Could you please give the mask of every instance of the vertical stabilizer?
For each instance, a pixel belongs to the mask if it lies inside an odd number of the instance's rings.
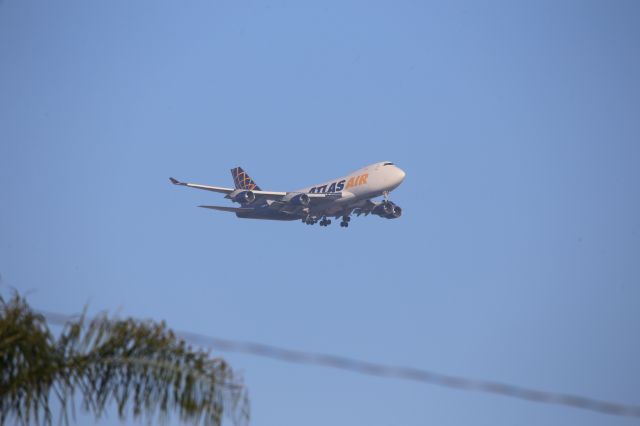
[[[237,167],[230,170],[234,181],[235,187],[237,189],[253,190],[260,191],[260,188],[241,167]]]

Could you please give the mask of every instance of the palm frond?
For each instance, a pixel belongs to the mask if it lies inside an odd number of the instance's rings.
[[[57,339],[49,330],[43,317],[32,311],[24,299],[16,294],[7,302],[0,298],[0,421],[13,417],[23,424],[51,424],[52,416],[49,399],[54,394],[62,410],[61,417],[68,424],[69,414],[73,414],[73,402],[76,394],[80,395],[83,408],[99,418],[107,409],[115,404],[121,419],[131,413],[135,419],[144,416],[163,419],[170,413],[177,413],[184,422],[219,426],[225,413],[237,423],[243,423],[249,419],[247,392],[239,379],[223,359],[211,357],[209,353],[189,347],[162,323],[129,319],[111,320],[105,314],[88,321],[84,313],[78,320],[68,323]]]

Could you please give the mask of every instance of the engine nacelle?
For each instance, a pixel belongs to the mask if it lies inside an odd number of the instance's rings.
[[[385,201],[375,207],[372,211],[372,213],[381,217],[389,219],[394,219],[399,218],[402,214],[402,209],[395,204],[389,201]]]
[[[307,207],[310,203],[310,198],[307,194],[303,193],[290,193],[282,199],[286,202],[292,205],[297,206]]]
[[[250,204],[254,202],[256,198],[255,194],[251,191],[248,190],[240,192],[233,196],[232,200],[239,203],[243,205],[248,204]]]

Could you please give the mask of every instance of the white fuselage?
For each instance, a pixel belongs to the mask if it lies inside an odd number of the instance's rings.
[[[347,206],[354,206],[359,204],[359,202],[380,196],[393,190],[399,186],[403,181],[406,175],[404,171],[390,162],[379,162],[357,170],[343,177],[313,186],[301,189],[294,192],[307,193],[322,193],[341,192],[342,197],[325,206],[320,207],[329,215],[342,210]]]

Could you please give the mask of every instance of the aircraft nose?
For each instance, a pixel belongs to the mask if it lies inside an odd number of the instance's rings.
[[[403,170],[398,167],[396,167],[396,173],[398,181],[398,183],[402,183],[406,176],[406,174]]]

